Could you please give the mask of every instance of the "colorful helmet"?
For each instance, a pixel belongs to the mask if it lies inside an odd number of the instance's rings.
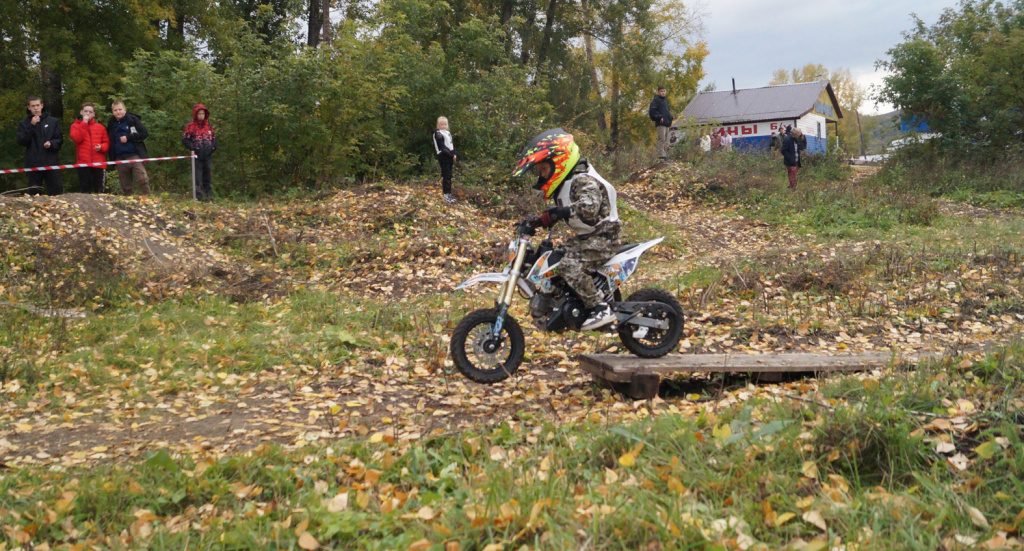
[[[538,163],[548,161],[553,165],[553,171],[548,178],[538,178],[538,182],[534,185],[534,189],[543,190],[545,199],[551,198],[569,173],[575,166],[580,158],[579,148],[574,142],[573,136],[561,128],[556,128],[542,133],[533,139],[521,154],[517,167],[513,173],[513,177],[521,176]]]

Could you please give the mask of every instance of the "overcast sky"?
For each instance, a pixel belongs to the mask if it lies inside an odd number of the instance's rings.
[[[867,86],[880,84],[883,74],[874,68],[875,60],[886,58],[887,49],[902,41],[901,32],[913,28],[910,13],[914,13],[929,25],[934,24],[943,9],[956,6],[957,0],[792,0],[776,2],[760,0],[708,0],[705,5],[706,36],[710,53],[704,65],[707,74],[701,85],[715,83],[718,90],[731,89],[731,79],[735,76],[737,89],[767,86],[774,70],[801,67],[809,63],[821,63],[831,70],[841,67],[848,68],[859,84]],[[875,104],[871,99],[860,112],[871,114],[890,111],[892,106]]]

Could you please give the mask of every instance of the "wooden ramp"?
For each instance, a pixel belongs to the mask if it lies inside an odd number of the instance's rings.
[[[781,379],[781,373],[818,373],[863,371],[885,367],[893,363],[895,356],[890,352],[870,352],[866,353],[839,355],[807,354],[771,354],[759,355],[737,354],[700,354],[684,355],[676,354],[654,359],[645,359],[630,355],[604,354],[579,355],[580,366],[597,378],[611,383],[629,396],[638,399],[653,398],[657,393],[661,375],[704,372],[773,374],[776,381]],[[915,361],[922,359],[921,355],[902,359]]]

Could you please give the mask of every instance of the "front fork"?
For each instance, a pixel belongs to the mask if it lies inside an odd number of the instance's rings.
[[[504,319],[511,304],[511,302],[518,284],[518,280],[521,275],[521,270],[528,247],[529,240],[521,236],[519,239],[517,252],[512,264],[509,278],[504,285],[501,290],[500,298],[497,305],[499,311],[493,329],[493,334],[496,338],[501,335],[503,329]]]

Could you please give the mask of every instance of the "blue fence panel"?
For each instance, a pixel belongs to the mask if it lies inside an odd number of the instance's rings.
[[[733,143],[734,148],[741,151],[750,152],[767,152],[770,144],[770,137],[762,136],[753,136],[755,137],[734,138]]]

